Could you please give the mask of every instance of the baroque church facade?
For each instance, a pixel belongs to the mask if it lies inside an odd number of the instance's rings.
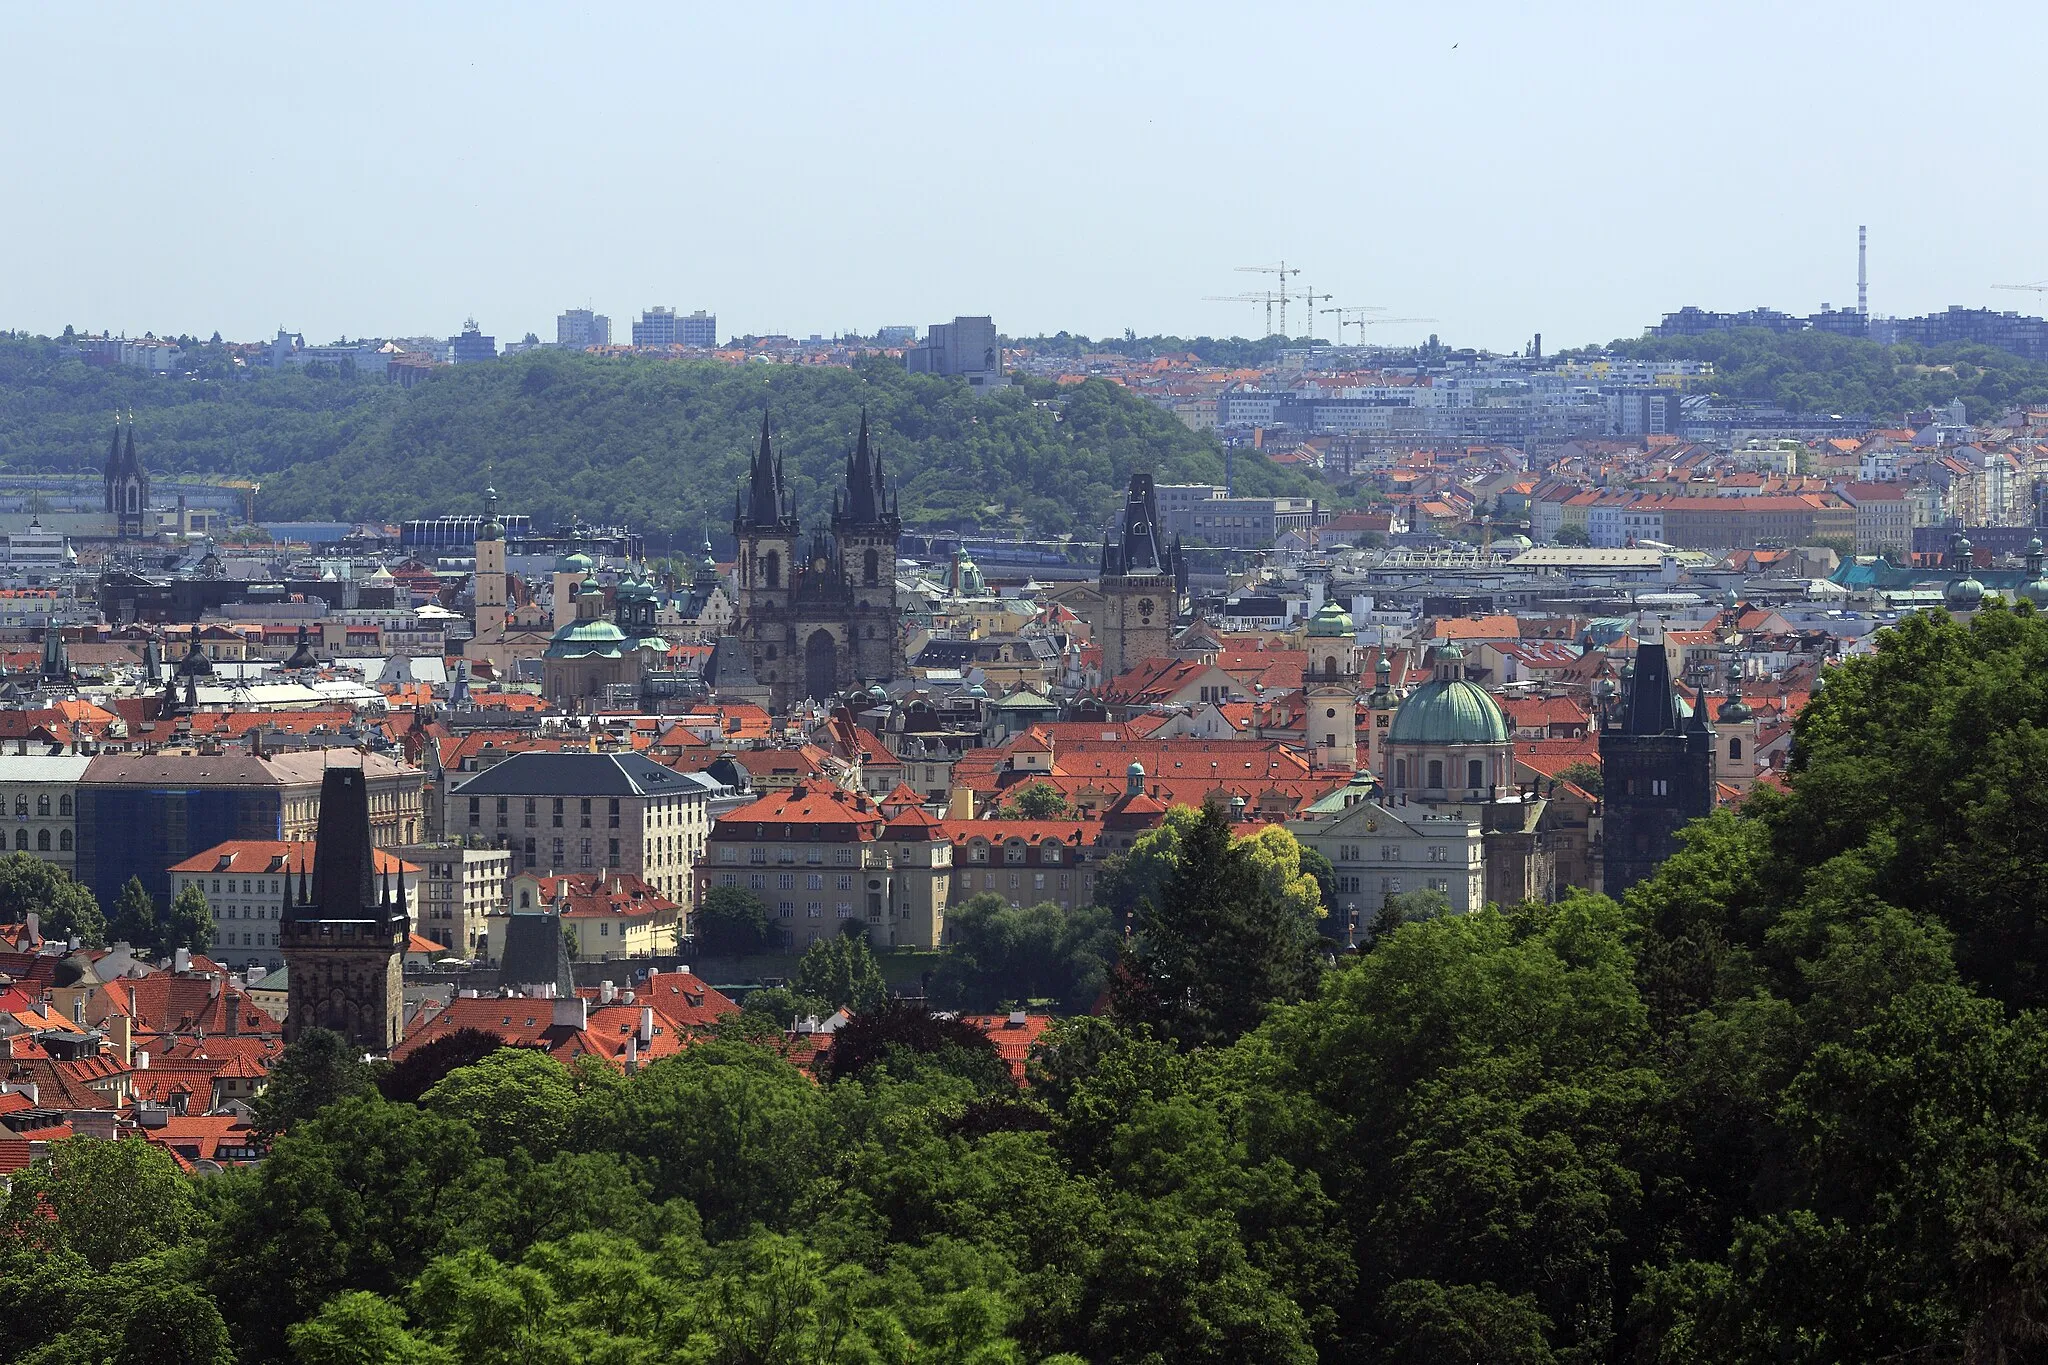
[[[829,527],[805,534],[764,414],[759,444],[735,508],[737,614],[720,648],[747,672],[774,711],[785,712],[806,700],[822,701],[860,686],[893,680],[899,669],[896,551],[901,522],[880,455],[872,449],[864,410],[856,443],[846,460],[843,487],[836,492]],[[730,668],[719,684],[725,689],[738,681]]]

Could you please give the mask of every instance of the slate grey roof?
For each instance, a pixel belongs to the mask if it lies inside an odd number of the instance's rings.
[[[703,789],[683,773],[657,763],[637,753],[603,753],[530,751],[517,753],[463,780],[451,790],[461,796],[563,795],[608,797],[689,794]]]
[[[553,984],[560,999],[574,996],[573,971],[559,913],[550,911],[515,911],[507,916],[506,943],[501,955],[500,984],[505,987],[523,988]]]

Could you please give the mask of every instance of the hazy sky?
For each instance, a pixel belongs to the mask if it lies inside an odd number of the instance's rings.
[[[1292,283],[1435,323],[1373,329],[1385,341],[1445,340],[1510,349],[1540,330],[1548,348],[1631,334],[1676,306],[1814,308],[1854,303],[1856,225],[1870,224],[1873,312],[1911,314],[1956,303],[2040,310],[2046,299],[1988,288],[2048,277],[2048,184],[2038,158],[2048,10],[2038,5],[1645,4],[1610,5],[895,5],[547,6],[13,6],[0,9],[0,326],[267,335],[449,335],[469,313],[502,339],[552,331],[557,311],[588,302],[625,325],[651,302],[716,311],[723,332],[827,333],[990,312],[1004,331],[1256,333],[1260,311],[1202,299],[1268,286],[1232,267],[1285,259],[1306,269]]]

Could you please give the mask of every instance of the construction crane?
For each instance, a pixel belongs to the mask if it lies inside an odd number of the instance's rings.
[[[1266,335],[1272,335],[1273,319],[1273,311],[1277,302],[1281,307],[1284,328],[1284,298],[1278,294],[1264,291],[1243,293],[1229,296],[1204,296],[1204,301],[1263,304],[1266,310]]]
[[[1338,344],[1343,344],[1344,328],[1351,325],[1363,326],[1364,314],[1385,311],[1384,306],[1360,306],[1350,307],[1327,308],[1320,310],[1325,314],[1335,314],[1338,319]],[[1361,330],[1361,344],[1363,339],[1363,334]]]
[[[1331,301],[1334,296],[1326,292],[1319,294],[1310,284],[1301,297],[1305,300],[1307,307],[1307,340],[1312,343],[1314,338],[1314,320],[1317,310],[1316,305],[1319,300],[1326,303]]]
[[[1356,326],[1360,329],[1359,342],[1362,346],[1364,339],[1364,327],[1374,325],[1436,322],[1434,318],[1407,317],[1385,318],[1367,317],[1366,314],[1385,311],[1383,306],[1363,306],[1357,307],[1323,309],[1324,313],[1333,313],[1338,315],[1339,344],[1342,344],[1344,327]]]
[[[1268,266],[1236,267],[1239,272],[1269,274],[1277,276],[1277,288],[1273,296],[1278,305],[1281,334],[1287,333],[1286,310],[1290,297],[1287,291],[1288,277],[1303,273],[1299,267],[1288,267],[1283,259],[1278,265]]]

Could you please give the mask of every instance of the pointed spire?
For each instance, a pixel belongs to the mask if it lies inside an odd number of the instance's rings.
[[[743,511],[736,519],[741,526],[773,527],[784,519],[784,489],[781,463],[772,446],[768,414],[764,409],[758,447],[751,466],[749,483],[743,498]]]

